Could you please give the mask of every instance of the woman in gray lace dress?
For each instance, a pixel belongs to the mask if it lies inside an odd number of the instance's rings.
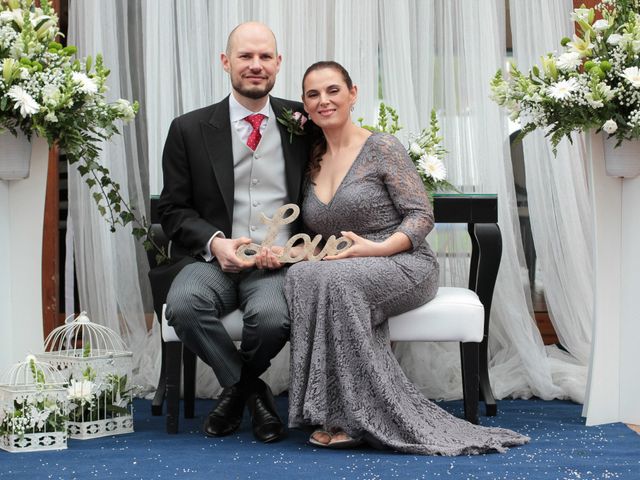
[[[420,179],[402,145],[392,135],[370,132],[353,124],[349,115],[358,92],[343,67],[333,62],[320,62],[309,67],[303,79],[303,101],[310,118],[324,133],[312,155],[308,183],[302,208],[304,225],[312,234],[348,236],[354,244],[346,251],[318,262],[301,262],[288,269],[285,291],[292,321],[291,340],[292,347],[289,398],[289,426],[294,427],[312,425],[320,427],[309,439],[312,444],[334,448],[352,446],[363,440],[375,445],[411,453],[453,455],[478,453],[526,443],[528,438],[508,430],[476,426],[452,416],[425,398],[405,376],[390,349],[387,318],[431,301],[437,291],[438,263],[425,238],[433,226],[433,212]]]

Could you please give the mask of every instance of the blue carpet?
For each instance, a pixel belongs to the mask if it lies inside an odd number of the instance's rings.
[[[585,427],[580,405],[562,401],[506,400],[499,402],[499,415],[493,418],[481,417],[482,424],[510,428],[528,435],[532,438],[531,444],[510,449],[507,453],[457,457],[429,457],[409,455],[366,448],[352,451],[331,451],[314,448],[306,444],[307,434],[293,429],[284,441],[269,446],[253,440],[247,416],[238,434],[220,439],[205,438],[200,432],[201,424],[211,405],[211,401],[196,401],[196,419],[181,421],[179,435],[167,435],[164,430],[164,417],[151,417],[149,400],[135,400],[135,433],[86,441],[70,440],[68,450],[53,452],[11,453],[0,451],[0,478],[25,479],[57,479],[124,478],[157,479],[176,478],[199,479],[291,479],[304,478],[329,479],[423,479],[445,478],[468,479],[640,479],[640,436],[620,423],[596,427]],[[461,402],[443,402],[442,406],[455,415],[461,415]],[[287,396],[276,399],[282,415],[286,416]]]

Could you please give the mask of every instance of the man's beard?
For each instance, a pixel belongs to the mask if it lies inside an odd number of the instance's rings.
[[[243,86],[241,82],[232,82],[232,85],[235,91],[247,98],[254,99],[258,99],[263,98],[270,93],[274,86],[275,82],[274,79],[266,84],[264,88],[257,87],[251,88],[247,88]]]

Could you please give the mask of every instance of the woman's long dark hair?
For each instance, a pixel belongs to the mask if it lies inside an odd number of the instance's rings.
[[[326,140],[321,131],[317,138],[312,145],[309,162],[308,161],[307,177],[310,181],[313,177],[320,169],[320,164],[322,157],[326,152],[327,148]],[[303,97],[304,99],[305,90],[304,86],[307,76],[313,71],[325,69],[332,69],[340,73],[349,90],[351,90],[353,86],[352,80],[346,69],[340,64],[334,61],[319,61],[309,66],[303,75],[302,86]]]

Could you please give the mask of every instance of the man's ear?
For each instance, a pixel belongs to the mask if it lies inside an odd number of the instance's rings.
[[[221,53],[220,55],[220,59],[224,70],[225,72],[229,73],[229,60],[226,54],[225,53]]]

